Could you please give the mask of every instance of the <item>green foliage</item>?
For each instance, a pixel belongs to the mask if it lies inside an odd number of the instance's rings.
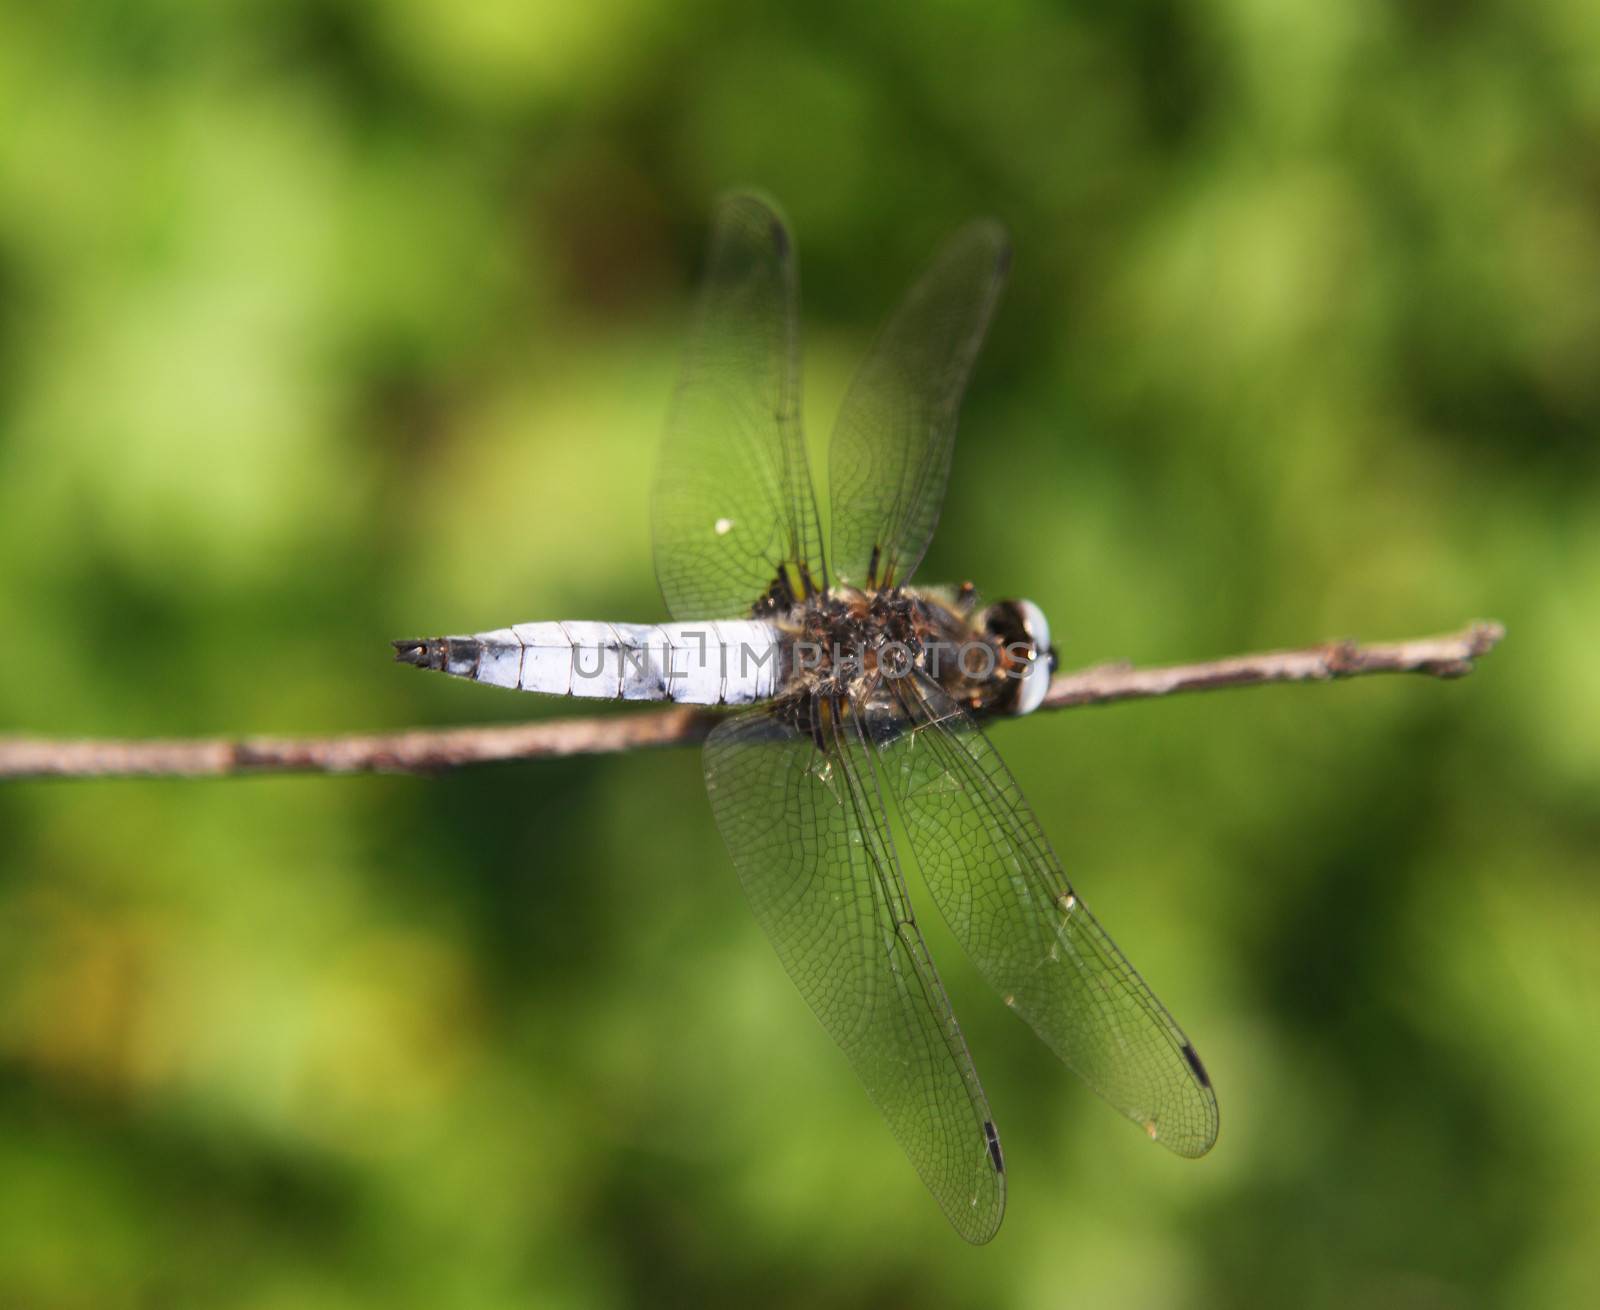
[[[1508,644],[1465,684],[1378,680],[1049,716],[996,732],[1079,889],[1198,1043],[1222,1098],[1222,1139],[1198,1165],[1159,1152],[1073,1081],[929,927],[1008,1147],[1011,1215],[994,1245],[973,1251],[954,1237],[770,954],[713,832],[692,754],[534,764],[442,778],[26,785],[0,791],[0,1304],[10,1307],[984,1306],[1556,1306],[1599,1301],[1599,812],[1600,432],[1600,10],[1576,0],[1354,3],[736,5],[705,0],[298,0],[230,5],[150,1],[0,8],[0,630],[8,635],[0,724],[50,734],[333,731],[569,712],[388,666],[388,637],[553,617],[655,618],[646,493],[712,197],[745,181],[781,198],[799,236],[815,444],[875,323],[948,229],[987,211],[1014,230],[1014,279],[964,413],[951,500],[923,575],[1035,598],[1052,617],[1068,662],[1187,659],[1344,634],[1401,637],[1499,617]]]

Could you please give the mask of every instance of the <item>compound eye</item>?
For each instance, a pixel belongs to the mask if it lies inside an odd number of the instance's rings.
[[[1039,707],[1049,689],[1054,661],[1039,656],[1031,661],[1022,676],[1017,699],[1016,714],[1021,715],[1030,713]]]
[[[1028,600],[1018,600],[1013,603],[1023,628],[1037,650],[1041,655],[1052,648],[1050,625],[1042,610],[1034,603]]]
[[[1053,674],[1058,665],[1058,655],[1052,642],[1049,622],[1037,604],[1024,599],[1012,602],[1018,621],[1032,647],[1033,656],[1024,672],[1018,692],[1016,713],[1022,714],[1030,713],[1040,705],[1045,697]]]

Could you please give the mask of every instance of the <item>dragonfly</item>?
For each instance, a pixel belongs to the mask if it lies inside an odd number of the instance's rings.
[[[654,562],[670,623],[534,622],[469,635],[395,641],[398,661],[501,687],[561,695],[726,707],[702,748],[710,808],[753,911],[802,996],[840,1047],[926,1186],[961,1237],[983,1244],[996,1234],[1006,1203],[1006,1156],[971,1055],[917,921],[890,823],[892,805],[932,900],[979,973],[1067,1066],[1154,1140],[1185,1158],[1203,1156],[1218,1135],[1217,1098],[1194,1046],[1082,902],[1017,784],[983,729],[983,721],[1029,713],[1042,703],[1057,659],[1045,614],[1027,599],[981,604],[974,589],[913,586],[945,498],[961,400],[1009,269],[1010,239],[995,221],[974,221],[950,238],[880,331],[843,399],[829,449],[832,530],[825,549],[801,420],[796,251],[784,218],[765,197],[739,192],[716,206],[704,285],[659,459],[653,498]]]

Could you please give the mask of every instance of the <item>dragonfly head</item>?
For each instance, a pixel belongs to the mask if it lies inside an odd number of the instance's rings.
[[[1052,644],[1049,623],[1041,609],[1032,601],[1019,599],[994,602],[979,616],[984,630],[999,639],[1007,656],[1022,656],[1003,659],[1010,685],[997,706],[1005,712],[1020,715],[1033,712],[1043,700],[1058,662],[1056,651]]]

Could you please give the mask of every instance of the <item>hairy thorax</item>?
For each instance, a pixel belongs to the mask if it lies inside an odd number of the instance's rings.
[[[809,698],[860,703],[896,694],[896,682],[926,678],[936,683],[960,703],[978,712],[1009,712],[1015,700],[1016,684],[1027,664],[1039,653],[1018,633],[1008,632],[1000,605],[978,612],[970,585],[951,595],[940,591],[904,588],[868,592],[842,588],[797,604],[779,621],[789,641],[784,681],[785,693]]]

